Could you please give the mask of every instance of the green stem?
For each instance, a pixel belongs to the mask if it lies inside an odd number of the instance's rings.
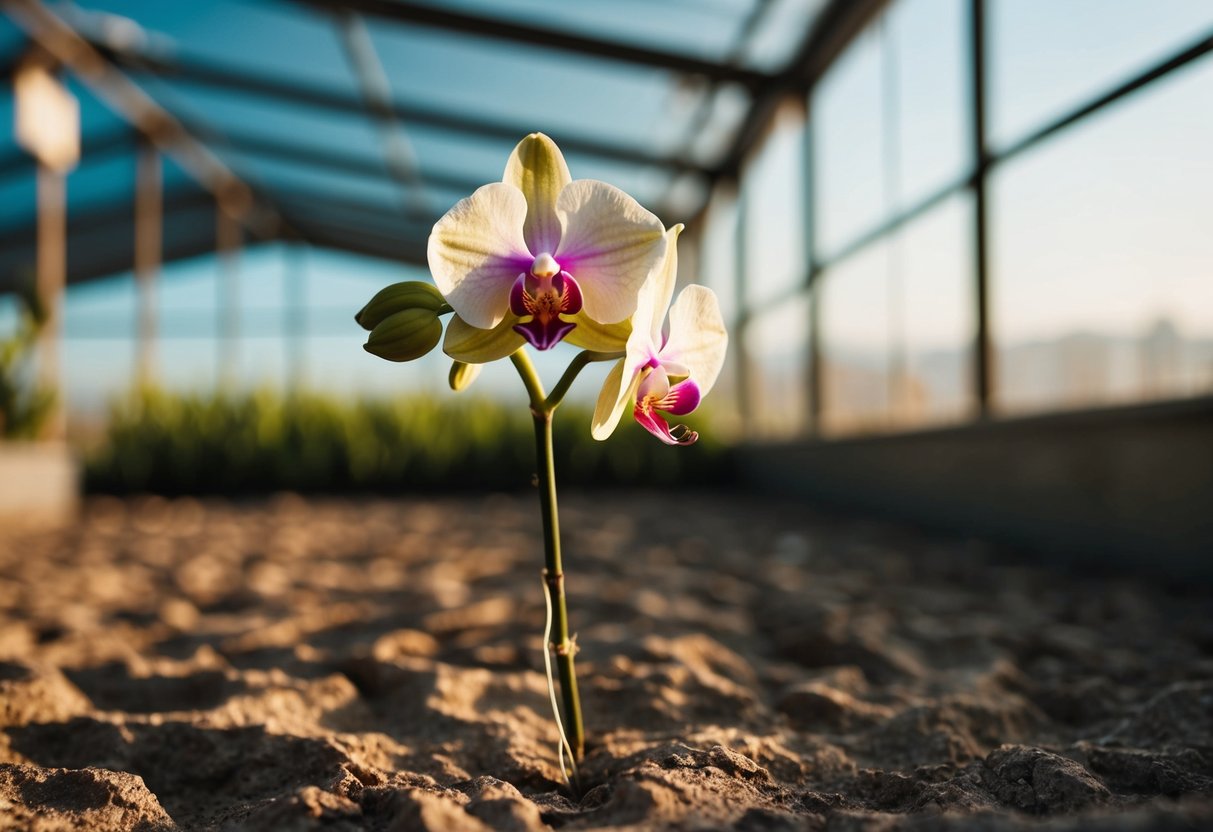
[[[510,355],[510,359],[518,372],[530,399],[530,406],[533,413],[537,415],[546,409],[545,395],[541,383],[525,348],[520,348]]]
[[[554,411],[559,402],[556,392],[562,397],[577,374],[593,358],[575,360],[552,395],[555,400],[545,397],[542,385],[525,350],[521,348],[510,356],[529,395],[535,430],[541,514],[544,532],[545,563],[544,576],[552,598],[553,612],[553,641],[544,649],[552,649],[555,655],[564,707],[567,738],[574,760],[581,760],[584,747],[584,731],[574,666],[575,642],[570,638],[561,558],[559,524],[552,435],[552,423]]]
[[[576,355],[545,402],[548,410],[553,411],[557,408],[580,372],[590,363],[619,359],[625,356],[625,352],[599,352],[588,350],[584,350]]]
[[[560,538],[552,438],[552,412],[547,410],[535,414],[534,420],[538,463],[541,513],[544,527],[545,557],[544,577],[553,599],[553,639],[549,648],[554,650],[564,706],[567,737],[575,761],[582,758],[584,743],[584,730],[574,665],[576,644],[570,639],[561,560]]]

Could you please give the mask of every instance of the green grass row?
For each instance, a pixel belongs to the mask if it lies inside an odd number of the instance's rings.
[[[185,395],[144,389],[113,405],[105,440],[86,462],[86,487],[94,493],[237,494],[287,490],[306,492],[442,492],[508,490],[530,486],[536,469],[533,428],[529,411],[474,396],[408,396],[382,400],[348,401],[316,393],[286,395],[268,391],[240,394]],[[703,487],[726,484],[733,476],[729,451],[708,435],[693,447],[667,448],[626,418],[609,441],[596,442],[589,433],[590,412],[567,404],[555,415],[554,434],[558,482],[562,486],[588,487],[689,485]],[[701,419],[687,421],[702,430]]]

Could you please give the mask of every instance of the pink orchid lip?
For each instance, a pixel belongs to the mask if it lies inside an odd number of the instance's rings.
[[[565,270],[549,277],[540,278],[528,273],[520,274],[510,291],[510,310],[521,318],[530,318],[511,327],[538,350],[546,350],[558,343],[576,327],[575,323],[560,319],[560,315],[572,315],[580,311],[583,304],[582,293],[576,280]]]
[[[670,387],[669,393],[659,402],[653,406],[657,409],[677,416],[686,415],[694,411],[701,402],[702,396],[699,386],[689,378]]]
[[[697,408],[702,397],[699,386],[690,378],[672,386],[668,386],[668,377],[663,370],[647,373],[638,388],[634,416],[638,423],[665,444],[674,445],[690,445],[697,441],[698,433],[681,425],[672,428],[657,412],[664,412],[677,416],[686,415]],[[675,430],[681,430],[681,435],[675,435]]]
[[[676,426],[672,429],[665,420],[658,416],[655,410],[646,410],[638,404],[633,412],[638,423],[653,435],[665,444],[674,446],[694,444],[698,438],[698,433],[681,425]],[[677,436],[673,431],[681,431]]]

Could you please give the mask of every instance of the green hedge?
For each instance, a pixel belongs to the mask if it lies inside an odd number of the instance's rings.
[[[112,406],[105,442],[87,461],[87,490],[100,493],[233,494],[289,490],[304,492],[418,492],[507,490],[530,485],[535,468],[533,427],[528,411],[470,395],[412,396],[381,400],[347,401],[315,393],[287,395],[266,391],[243,394],[187,395],[143,389]],[[562,486],[673,485],[713,486],[728,483],[733,468],[729,452],[708,433],[690,448],[667,448],[626,418],[611,439],[601,443],[590,438],[590,411],[567,404],[556,415],[554,430],[558,480]],[[702,430],[703,418],[687,422]]]

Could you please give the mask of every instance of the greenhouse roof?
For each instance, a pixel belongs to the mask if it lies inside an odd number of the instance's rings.
[[[211,251],[216,247],[216,195],[241,218],[248,240],[286,239],[422,264],[429,227],[455,202],[483,183],[499,179],[509,149],[528,131],[548,132],[563,148],[574,176],[607,180],[630,192],[668,223],[691,220],[704,210],[713,181],[735,175],[781,100],[806,90],[859,27],[883,4],[877,0],[579,0],[559,4],[544,0],[214,0],[202,3],[167,3],[162,0],[88,0],[79,4],[8,0],[0,24],[0,67],[10,81],[31,49],[50,52],[80,104],[82,162],[68,177],[68,282],[77,282],[129,269],[132,260],[135,181],[139,148],[150,140],[163,151],[163,258],[168,261]],[[9,133],[0,151],[0,290],[13,291],[33,268],[36,236],[36,165]],[[1,97],[11,123],[15,96],[10,82]]]

